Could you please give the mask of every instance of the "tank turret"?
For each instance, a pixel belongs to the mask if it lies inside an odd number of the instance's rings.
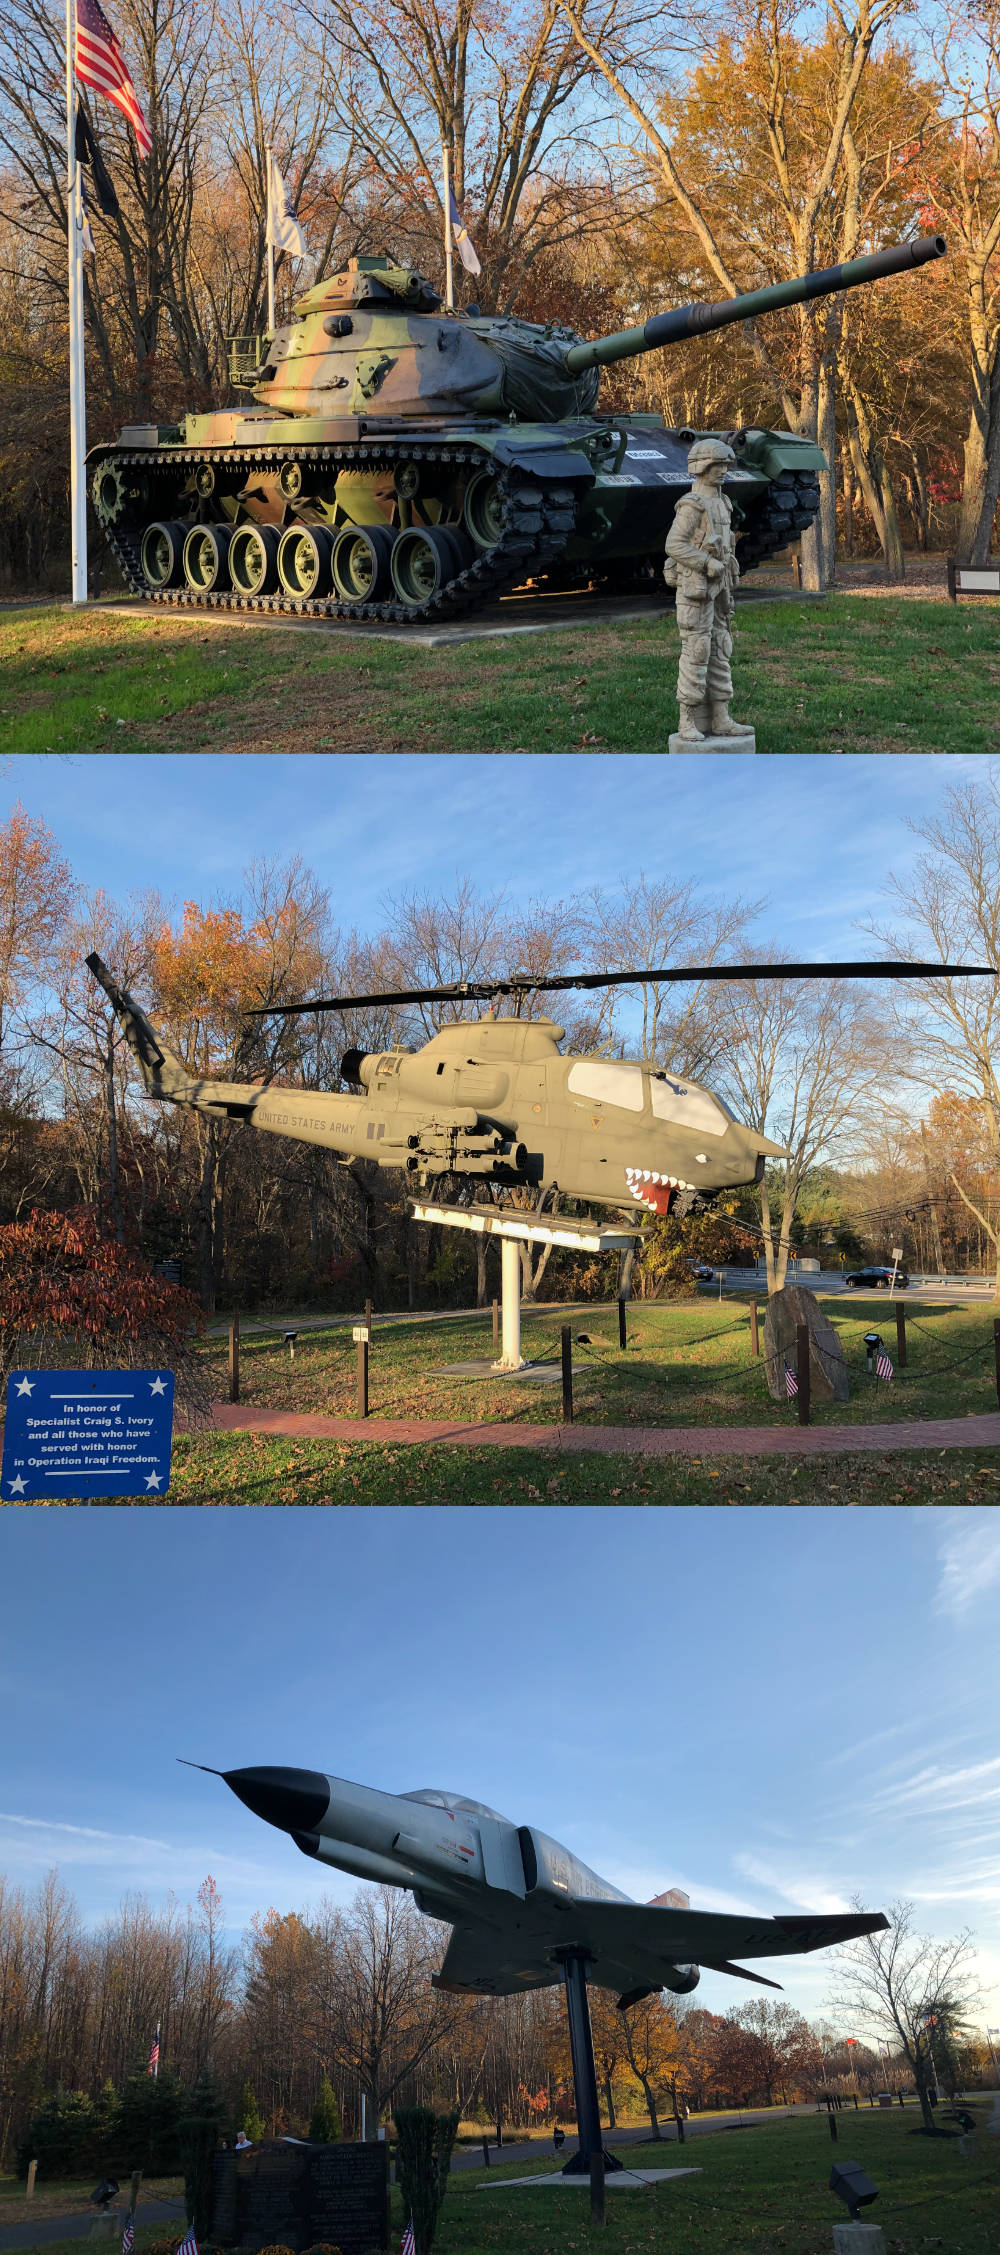
[[[151,600],[347,617],[418,619],[460,613],[520,584],[658,585],[664,540],[677,501],[690,483],[686,460],[695,431],[666,429],[658,415],[598,413],[600,368],[788,306],[888,277],[944,255],[943,239],[933,236],[716,304],[695,304],[653,316],[640,326],[589,342],[567,327],[498,316],[444,313],[431,282],[391,257],[353,258],[294,301],[290,320],[268,336],[233,339],[230,368],[234,388],[253,397],[244,408],[186,416],[181,426],[127,428],[115,446],[94,449],[93,503],[131,589]],[[817,513],[822,451],[796,434],[752,428],[722,433],[737,455],[727,482],[740,531],[737,552],[743,571],[783,548]]]

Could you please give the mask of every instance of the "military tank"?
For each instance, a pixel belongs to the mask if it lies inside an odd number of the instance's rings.
[[[290,322],[263,336],[232,339],[229,370],[235,391],[250,393],[255,405],[187,415],[178,426],[130,426],[91,453],[93,506],[132,593],[159,604],[414,622],[459,614],[526,582],[543,589],[589,581],[621,589],[658,573],[673,507],[690,484],[685,459],[697,433],[650,414],[598,413],[600,368],[775,310],[915,268],[945,254],[944,240],[932,236],[717,304],[696,304],[658,314],[640,326],[588,342],[568,328],[479,313],[443,314],[438,294],[418,272],[387,257],[355,258],[296,300]],[[744,572],[780,550],[816,516],[824,457],[818,446],[790,432],[750,427],[721,433],[737,456],[727,480]]]

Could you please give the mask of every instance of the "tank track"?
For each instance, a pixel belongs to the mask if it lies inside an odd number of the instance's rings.
[[[540,484],[517,469],[503,466],[481,450],[409,440],[403,443],[371,442],[306,447],[226,449],[221,459],[247,476],[279,468],[292,451],[304,467],[372,471],[392,470],[402,461],[458,469],[492,468],[506,503],[501,537],[494,549],[480,552],[459,575],[422,604],[403,604],[395,594],[380,601],[350,602],[333,593],[323,597],[296,597],[282,591],[256,596],[234,591],[198,593],[186,585],[159,591],[149,587],[140,568],[141,542],[145,524],[176,512],[176,474],[213,459],[209,449],[127,450],[109,446],[102,459],[142,473],[149,485],[145,522],[135,530],[109,524],[102,527],[131,593],[156,606],[337,619],[420,623],[448,618],[485,603],[510,584],[544,571],[562,550],[575,525],[576,506],[573,485]],[[157,506],[156,484],[174,486]]]
[[[741,573],[745,573],[777,554],[814,522],[820,503],[820,492],[814,469],[800,471],[784,470],[767,489],[745,532],[737,536],[736,554]]]

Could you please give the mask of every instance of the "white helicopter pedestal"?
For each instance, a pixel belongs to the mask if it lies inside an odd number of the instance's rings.
[[[526,1243],[546,1244],[594,1254],[640,1246],[642,1232],[624,1222],[604,1224],[567,1218],[550,1219],[491,1206],[475,1205],[462,1209],[415,1200],[410,1202],[413,1219],[499,1238],[501,1253],[501,1357],[484,1366],[496,1374],[515,1375],[533,1370],[521,1355],[521,1273],[520,1246]]]

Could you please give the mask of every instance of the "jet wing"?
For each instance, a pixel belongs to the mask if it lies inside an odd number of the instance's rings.
[[[617,1968],[634,1960],[640,1973],[653,1962],[672,1965],[689,1963],[726,1970],[733,1959],[805,1954],[888,1927],[888,1920],[882,1914],[868,1913],[783,1915],[771,1918],[723,1914],[629,1904],[590,1898],[573,1898],[564,1905],[561,1923],[565,1923],[565,1939],[592,1951],[596,1964],[591,1979],[602,1981],[601,1961],[612,1960]]]
[[[561,1968],[554,1963],[547,1948],[536,1939],[520,1938],[516,1931],[507,1933],[467,1919],[454,1926],[440,1972],[433,1977],[433,1986],[441,1990],[506,1995],[551,1985],[562,1978]]]

